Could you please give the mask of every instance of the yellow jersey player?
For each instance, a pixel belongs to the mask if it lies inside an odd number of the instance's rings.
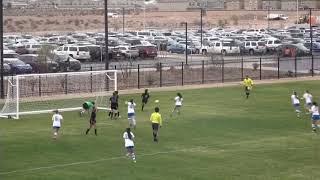
[[[248,100],[250,93],[251,89],[252,90],[253,85],[253,81],[250,77],[249,79],[249,75],[248,77],[247,75],[243,81],[243,85],[245,86],[245,91],[246,97]]]
[[[150,120],[152,123],[153,134],[154,142],[158,142],[158,131],[160,126],[161,128],[162,124],[162,118],[160,112],[159,114],[160,109],[157,107],[155,108],[155,112],[152,113],[150,119]]]

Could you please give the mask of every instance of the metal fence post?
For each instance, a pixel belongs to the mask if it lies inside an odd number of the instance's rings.
[[[242,55],[241,62],[241,82],[244,78],[244,60]]]
[[[41,76],[39,74],[39,96],[43,95],[42,94],[42,93],[41,90],[42,92],[41,87]]]
[[[277,67],[278,65],[277,74],[279,80],[280,78],[280,58],[278,55],[277,62]]]
[[[297,77],[297,56],[295,56],[295,61],[294,59],[295,63],[294,65],[295,67],[295,77]]]
[[[203,85],[205,81],[204,80],[204,60],[202,60],[202,83]]]
[[[312,66],[311,69],[311,74],[313,78],[314,74],[314,56],[312,54],[311,59],[312,57],[311,61],[312,59],[311,66]]]
[[[68,94],[68,76],[69,75],[65,74],[65,94]]]
[[[260,68],[259,71],[259,75],[261,81],[262,78],[262,59],[260,56],[259,63]]]
[[[114,69],[117,70],[117,66],[115,64]]]
[[[91,72],[90,74],[90,91],[92,94],[93,90],[93,76]],[[93,71],[92,65],[90,68],[90,71]]]
[[[140,64],[138,64],[137,74],[138,73],[137,75],[138,77],[138,89],[140,89]]]
[[[182,87],[184,84],[184,62],[182,62],[181,65],[182,65],[181,70],[182,76],[181,81]]]
[[[160,63],[160,68],[159,66],[160,74],[160,87],[162,87],[162,63]]]
[[[222,58],[222,83],[224,83],[224,58]]]

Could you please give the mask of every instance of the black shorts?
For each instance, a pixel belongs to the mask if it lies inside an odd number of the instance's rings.
[[[159,124],[157,123],[152,123],[152,129],[154,130],[158,130],[159,128]]]
[[[142,99],[142,103],[147,104],[148,103],[148,99]]]
[[[112,103],[111,106],[112,111],[113,110],[117,110],[118,108],[118,104],[116,103]]]
[[[91,125],[95,125],[96,123],[96,119],[90,119],[90,123]]]
[[[250,88],[249,87],[245,87],[245,92],[249,93],[250,92]]]

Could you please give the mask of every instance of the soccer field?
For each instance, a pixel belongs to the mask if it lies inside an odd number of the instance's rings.
[[[140,111],[140,94],[134,95],[120,95],[120,109],[122,117],[118,120],[110,120],[105,112],[101,111],[97,114],[98,137],[91,131],[89,135],[84,135],[88,124],[88,115],[80,118],[78,112],[63,113],[64,121],[61,131],[61,135],[58,140],[52,140],[51,118],[52,114],[22,116],[20,120],[0,119],[0,179],[11,180],[125,180],[236,180],[278,179],[282,180],[291,179],[303,180],[320,179],[319,163],[320,157],[320,135],[311,132],[310,116],[303,113],[301,118],[297,118],[290,101],[290,96],[294,88],[301,97],[304,90],[309,89],[318,102],[320,95],[320,84],[316,81],[310,81],[269,85],[258,85],[254,87],[252,96],[246,101],[242,86],[181,91],[184,99],[184,106],[180,115],[169,116],[176,92],[151,92],[151,99],[144,112]],[[134,132],[136,137],[135,148],[137,159],[137,164],[125,157],[122,135],[128,125],[125,101],[132,97],[137,101],[137,128]],[[156,105],[154,99],[160,99],[159,107],[164,120],[164,124],[160,131],[158,144],[153,142],[152,133],[149,117]]]

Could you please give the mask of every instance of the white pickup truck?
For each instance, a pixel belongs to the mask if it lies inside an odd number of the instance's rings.
[[[221,41],[211,42],[209,49],[208,47],[208,54],[220,54],[224,55],[231,54],[240,54],[240,46],[235,44],[234,42],[226,41],[227,42]]]

